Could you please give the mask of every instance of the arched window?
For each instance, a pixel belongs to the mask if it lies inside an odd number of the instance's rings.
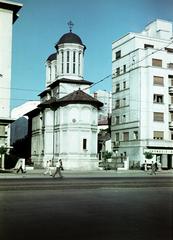
[[[65,52],[61,51],[61,72],[63,75],[64,71],[64,53]]]
[[[75,73],[76,59],[76,52],[74,50],[73,55],[73,75]]]
[[[79,76],[81,73],[80,73],[81,59],[81,52],[79,52],[78,59],[78,72]]]
[[[67,73],[69,73],[69,69],[70,57],[70,53],[71,52],[67,51]]]

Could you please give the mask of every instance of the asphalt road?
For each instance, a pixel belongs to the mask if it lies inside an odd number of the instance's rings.
[[[123,188],[135,187],[139,188],[148,187],[173,187],[173,177],[167,176],[161,177],[157,176],[139,177],[111,177],[107,178],[99,177],[95,178],[93,177],[85,178],[87,177],[79,178],[63,178],[63,179],[48,177],[49,178],[42,177],[44,178],[25,178],[24,174],[23,178],[13,179],[0,179],[0,191],[3,190],[41,190],[76,189],[86,189],[109,188]]]
[[[153,177],[147,178],[113,178],[109,179],[97,178],[81,178],[83,179],[70,178],[61,180],[49,178],[37,179],[0,179],[0,239],[5,240],[41,239],[78,240],[169,240],[173,240],[173,185],[172,178],[168,177]]]

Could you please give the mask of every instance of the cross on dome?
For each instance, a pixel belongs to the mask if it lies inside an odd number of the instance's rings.
[[[72,29],[74,25],[74,24],[71,20],[66,24],[68,24],[70,32],[72,32]]]

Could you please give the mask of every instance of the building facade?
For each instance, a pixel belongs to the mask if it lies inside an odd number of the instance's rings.
[[[18,17],[17,13],[21,9],[22,5],[22,4],[17,3],[9,1],[0,1],[0,146],[4,146],[8,149],[10,145],[9,130],[9,125],[12,121],[10,114],[10,110],[11,90],[11,69],[12,49],[12,30],[14,22],[16,21]]]
[[[140,33],[129,33],[112,43],[112,70],[113,92],[112,97],[113,101],[112,120],[112,146],[114,150],[121,155],[128,155],[131,165],[139,163],[141,165],[145,159],[144,152],[151,152],[161,164],[163,168],[173,168],[173,41],[172,22],[157,19],[157,20],[148,24],[144,30]]]
[[[43,167],[47,160],[52,160],[53,165],[57,162],[58,158],[62,159],[65,170],[92,170],[98,168],[97,145],[97,137],[98,131],[97,127],[98,123],[98,110],[103,104],[99,101],[88,94],[91,82],[84,80],[83,74],[84,64],[84,53],[86,48],[79,36],[73,33],[70,28],[70,31],[61,37],[55,46],[56,52],[52,54],[47,58],[46,65],[46,77],[45,90],[40,93],[40,103],[37,108],[27,114],[30,120],[31,138],[31,157],[35,167]]]

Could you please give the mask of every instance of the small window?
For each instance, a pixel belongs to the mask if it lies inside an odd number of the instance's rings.
[[[146,44],[144,44],[144,47],[145,49],[150,48],[154,48],[154,45]]]
[[[166,66],[170,69],[173,69],[173,63],[170,63]]]
[[[119,75],[120,75],[120,67],[116,68],[116,74]]]
[[[120,117],[118,116],[116,116],[116,124],[119,124],[120,122]]]
[[[170,118],[171,116],[171,122],[173,122],[173,114],[172,112]]]
[[[152,59],[152,66],[161,67],[162,67],[162,60],[158,59]]]
[[[83,139],[83,150],[86,150],[87,148],[87,139]]]
[[[119,141],[119,133],[116,133],[115,137],[116,141]]]
[[[119,92],[120,90],[120,84],[118,84],[120,83],[116,84],[116,92]]]
[[[133,133],[135,141],[136,140],[138,140],[138,131],[134,131]]]
[[[164,136],[164,132],[162,131],[154,131],[153,134],[153,139],[163,140]]]
[[[164,84],[164,78],[159,76],[155,76],[154,75],[153,80],[154,85],[158,85],[163,86]]]
[[[163,95],[155,94],[153,96],[153,102],[156,103],[163,103]]]
[[[115,54],[116,56],[116,60],[121,58],[121,51],[117,51]]]
[[[173,53],[173,49],[171,48],[165,48],[165,50],[169,53]]]
[[[121,108],[120,107],[120,100],[116,100],[115,109]]]
[[[126,73],[126,65],[123,65],[123,72]]]
[[[126,81],[124,81],[123,84],[123,89],[126,89]]]
[[[123,132],[123,141],[128,141],[129,139],[129,132]]]
[[[153,120],[156,121],[163,122],[164,120],[164,113],[160,112],[154,112],[153,115]]]

